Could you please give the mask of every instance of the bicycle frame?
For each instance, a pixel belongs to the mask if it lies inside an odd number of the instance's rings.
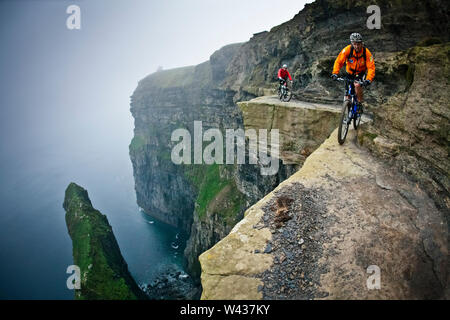
[[[341,116],[341,121],[339,125],[338,132],[338,142],[342,145],[345,141],[348,131],[350,125],[353,119],[353,126],[356,131],[360,123],[363,111],[359,104],[354,83],[357,82],[362,86],[362,82],[354,79],[348,78],[337,78],[338,81],[345,81],[345,92],[343,106]]]
[[[352,105],[351,111],[351,115],[350,120],[356,117],[357,107],[358,100],[357,97],[356,92],[353,81],[348,81],[347,79],[346,84],[347,88],[346,89],[346,94],[344,98],[345,99],[348,97],[346,96],[350,96],[351,100],[351,107]]]
[[[282,101],[286,102],[290,101],[292,92],[291,94],[291,90],[288,85],[288,82],[286,81],[282,84],[280,84],[280,86],[278,90],[279,97]]]
[[[349,117],[349,121],[350,121],[354,118],[356,119],[357,114],[358,110],[358,100],[354,84],[355,81],[359,82],[362,85],[361,81],[345,78],[338,78],[338,80],[343,81],[345,81],[345,86],[346,86],[344,98],[344,101],[350,97],[350,102],[352,107],[351,110],[351,116]]]
[[[288,82],[286,80],[281,86],[281,90],[287,91],[290,90],[288,86]]]

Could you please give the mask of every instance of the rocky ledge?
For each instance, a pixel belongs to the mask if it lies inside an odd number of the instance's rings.
[[[258,130],[263,129],[271,130],[274,129],[279,129],[280,145],[280,158],[284,164],[292,164],[301,165],[310,154],[320,146],[323,142],[339,124],[341,113],[341,105],[313,103],[293,99],[289,102],[282,102],[275,96],[263,96],[248,101],[236,103],[242,112],[245,130],[252,129]],[[365,115],[362,122],[370,120]]]
[[[247,210],[244,217],[225,238],[200,256],[202,272],[203,299],[435,299],[449,297],[446,293],[448,278],[448,231],[443,212],[436,208],[434,201],[417,185],[396,170],[380,161],[358,145],[355,130],[350,130],[345,145],[339,146],[336,129],[325,142],[307,158],[300,170],[282,183],[273,191]],[[379,270],[379,289],[370,285],[374,270]]]

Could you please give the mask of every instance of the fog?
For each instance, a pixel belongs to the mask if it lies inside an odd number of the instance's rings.
[[[290,19],[303,8],[304,1],[289,2],[271,1],[201,0],[179,1],[172,0],[158,1],[139,0],[127,1],[88,0],[68,1],[0,1],[0,35],[2,46],[0,53],[1,132],[2,140],[20,139],[20,144],[26,141],[36,145],[57,141],[67,144],[86,139],[89,144],[108,138],[112,133],[111,128],[125,140],[131,140],[133,126],[129,108],[129,98],[136,86],[138,81],[161,66],[165,69],[202,63],[216,50],[227,44],[246,41],[255,33],[266,30]],[[77,4],[81,10],[81,30],[69,30],[66,26],[66,8],[71,4]],[[6,151],[2,142],[2,153]]]
[[[227,0],[154,1],[146,0],[26,0],[0,0],[0,182],[0,298],[70,298],[74,295],[65,288],[66,267],[72,263],[70,238],[67,233],[62,206],[65,188],[71,180],[86,188],[95,207],[107,215],[131,272],[144,279],[147,266],[153,264],[149,244],[162,238],[146,229],[148,225],[136,212],[131,163],[128,154],[128,145],[132,138],[134,125],[129,109],[129,98],[140,80],[161,66],[165,69],[197,64],[207,60],[212,53],[227,44],[246,41],[255,33],[267,30],[290,19],[303,8],[303,1],[287,2],[260,0],[245,1]],[[77,4],[81,10],[81,30],[69,30],[66,26],[67,6]]]

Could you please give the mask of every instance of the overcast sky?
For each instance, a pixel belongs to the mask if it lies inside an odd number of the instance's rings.
[[[267,30],[290,19],[303,8],[305,1],[247,0],[85,0],[0,0],[0,39],[2,46],[0,53],[1,152],[7,147],[9,155],[17,150],[11,148],[60,143],[84,147],[89,143],[93,146],[119,142],[127,145],[132,137],[133,122],[129,110],[129,97],[137,85],[138,81],[161,66],[165,69],[201,63],[209,58],[212,53],[227,44],[246,41],[255,33]],[[81,30],[68,30],[66,26],[67,15],[66,10],[70,4],[77,4],[81,10]]]

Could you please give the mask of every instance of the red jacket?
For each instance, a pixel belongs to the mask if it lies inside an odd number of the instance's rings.
[[[278,78],[281,78],[286,79],[288,76],[290,81],[291,80],[292,82],[292,78],[290,74],[287,70],[286,68],[286,70],[282,68],[281,67],[278,71]]]

